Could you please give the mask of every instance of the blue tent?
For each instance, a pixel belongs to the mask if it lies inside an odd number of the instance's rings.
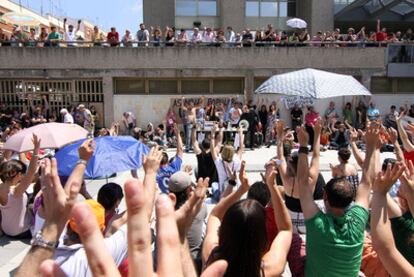
[[[108,177],[115,173],[141,168],[143,162],[142,155],[147,155],[149,152],[149,148],[139,141],[132,137],[126,136],[113,137],[109,136],[99,137],[94,139],[95,143],[95,148],[94,153],[86,168],[85,174],[85,178],[89,179],[93,179],[101,177]],[[70,175],[79,159],[78,148],[85,140],[82,140],[67,146],[58,151],[55,156],[58,162],[58,170],[59,176],[70,176]]]

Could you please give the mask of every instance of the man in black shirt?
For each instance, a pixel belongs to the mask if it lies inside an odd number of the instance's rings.
[[[303,114],[302,109],[298,106],[300,105],[295,104],[294,108],[291,111],[292,129],[292,130],[296,130],[296,127],[301,126],[303,122]],[[294,133],[294,139],[297,143],[297,138],[296,131]]]
[[[196,178],[209,178],[209,187],[213,183],[218,181],[218,176],[215,164],[210,151],[210,139],[206,138],[201,142],[201,148],[197,140],[197,134],[196,128],[192,128],[192,143],[193,149],[196,155],[197,161],[197,167]],[[216,148],[219,152],[221,146],[222,136],[222,132],[221,130],[217,138],[218,142],[216,142]],[[214,139],[216,138],[211,138]]]

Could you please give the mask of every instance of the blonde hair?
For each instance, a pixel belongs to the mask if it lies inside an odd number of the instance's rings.
[[[221,156],[224,161],[231,162],[233,159],[234,153],[235,155],[235,150],[233,146],[229,145],[225,145],[222,150],[221,152]]]

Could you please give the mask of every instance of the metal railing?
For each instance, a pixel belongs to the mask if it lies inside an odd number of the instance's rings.
[[[414,42],[404,42],[398,43],[383,41],[385,42],[367,41],[307,41],[303,42],[295,41],[270,41],[248,41],[226,42],[211,42],[171,41],[151,41],[147,42],[137,41],[120,42],[102,41],[87,41],[83,40],[73,41],[56,40],[40,41],[33,40],[31,41],[26,40],[24,41],[15,40],[13,41],[0,41],[0,47],[83,47],[114,47],[129,48],[152,47],[212,47],[235,48],[260,47],[325,47],[329,48],[342,47],[385,47],[388,45],[414,45]]]

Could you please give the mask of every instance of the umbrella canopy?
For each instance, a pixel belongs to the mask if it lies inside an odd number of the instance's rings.
[[[292,28],[296,28],[303,29],[307,27],[307,22],[299,18],[293,18],[291,19],[290,19],[286,22],[287,26],[288,26]]]
[[[32,135],[35,134],[41,139],[41,149],[57,149],[74,142],[87,137],[88,131],[79,126],[74,124],[54,123],[44,123],[25,129],[10,137],[3,146],[3,149],[10,150],[20,153],[34,150],[34,147],[32,141]]]
[[[1,17],[2,20],[12,25],[25,26],[32,26],[30,27],[38,26],[40,23],[37,19],[32,16],[23,13],[15,12],[10,12],[3,14]]]
[[[149,148],[139,141],[132,137],[126,136],[115,137],[109,136],[95,138],[95,149],[92,157],[87,166],[85,173],[85,178],[90,179],[95,179],[101,177],[107,177],[113,174],[139,168],[143,165],[142,156],[149,153]],[[70,176],[70,175],[79,159],[78,150],[79,146],[85,141],[83,140],[67,146],[58,151],[55,156],[58,162],[58,170],[59,176]]]
[[[321,99],[342,96],[353,96],[372,95],[363,85],[350,75],[335,74],[335,73],[312,69],[304,69],[301,70],[274,76],[269,79],[260,86],[256,91],[256,93],[269,93],[280,94],[288,96],[301,96],[307,98]]]

